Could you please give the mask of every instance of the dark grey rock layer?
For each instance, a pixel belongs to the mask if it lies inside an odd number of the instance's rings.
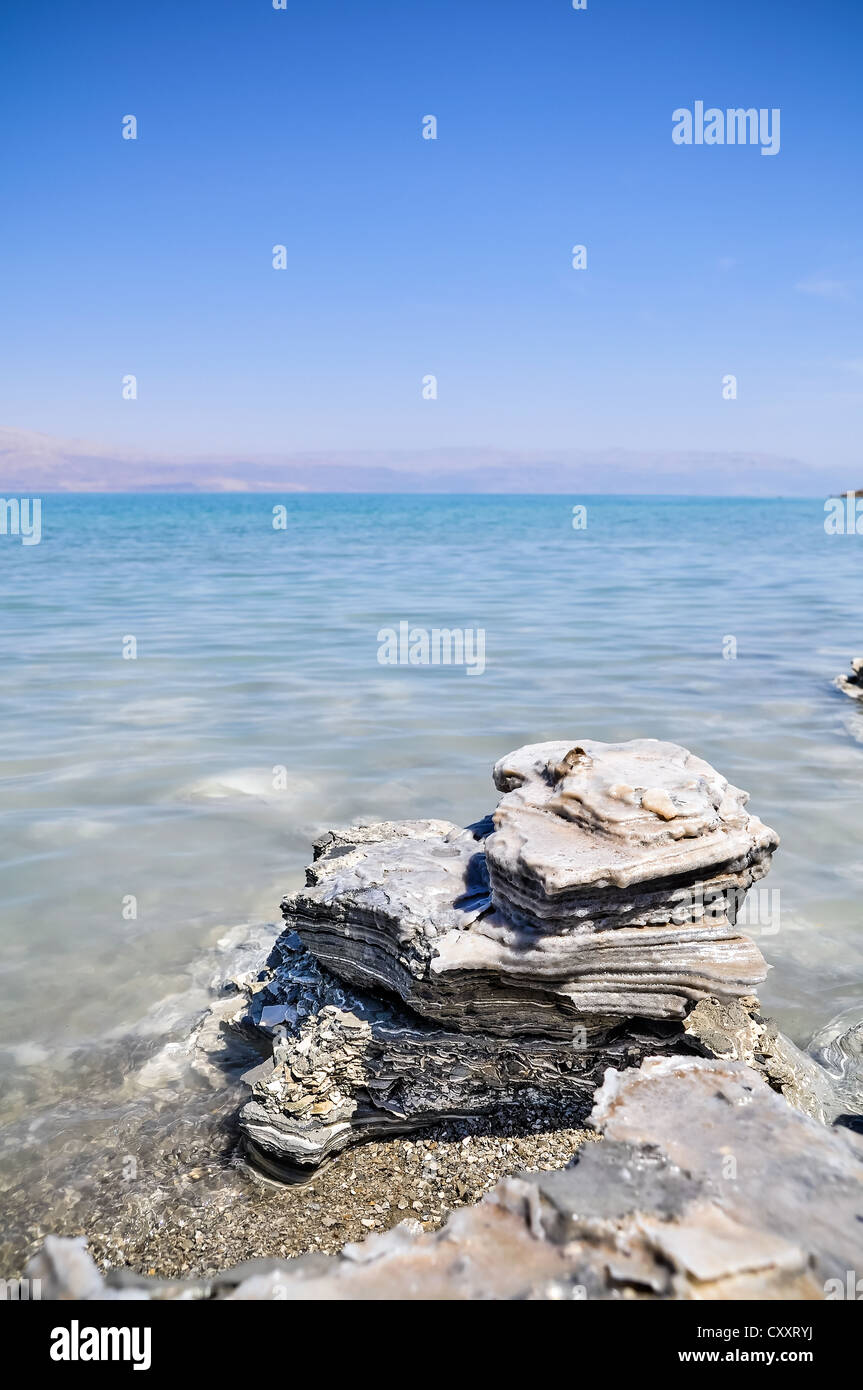
[[[284,932],[233,1024],[249,1039],[255,1039],[265,1059],[245,1077],[254,1091],[241,1113],[240,1124],[254,1163],[272,1176],[288,1180],[308,1175],[323,1161],[359,1140],[405,1133],[443,1119],[490,1114],[518,1104],[587,1108],[607,1065],[634,1066],[646,1055],[687,1045],[680,1026],[648,1021],[623,1027],[613,1021],[603,1033],[571,1030],[565,1039],[536,1036],[502,1037],[479,1031],[471,1033],[441,1027],[414,1014],[396,1002],[361,992],[330,975],[302,946],[299,936]]]

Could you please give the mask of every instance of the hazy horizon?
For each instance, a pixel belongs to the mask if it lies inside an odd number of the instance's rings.
[[[379,451],[314,451],[264,458],[213,456],[182,459],[117,453],[83,441],[61,441],[42,434],[0,429],[0,492],[91,493],[378,493],[675,496],[823,497],[856,487],[861,476],[835,466],[816,470],[795,458],[688,450],[679,452],[612,449],[600,451],[511,450],[450,448]]]

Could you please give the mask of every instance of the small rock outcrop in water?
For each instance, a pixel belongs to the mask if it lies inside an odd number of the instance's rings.
[[[344,1249],[339,1256],[254,1261],[213,1278],[172,1285],[118,1270],[105,1283],[80,1243],[51,1238],[26,1272],[42,1280],[44,1298],[394,1299],[845,1299],[863,1259],[863,1140],[845,1130],[829,1130],[790,1106],[744,1063],[688,1057],[647,1058],[638,1070],[609,1070],[596,1098],[590,1121],[603,1135],[602,1143],[586,1145],[570,1168],[505,1179],[479,1204],[454,1213],[441,1231],[427,1234],[413,1219]]]
[[[496,764],[494,778],[503,796],[492,818],[465,830],[442,821],[392,822],[326,834],[316,845],[305,888],[282,903],[286,928],[234,1025],[261,1045],[264,1060],[247,1076],[254,1092],[240,1119],[253,1158],[276,1176],[295,1176],[360,1138],[417,1128],[443,1118],[482,1114],[533,1095],[565,1105],[587,1101],[606,1067],[638,1065],[645,1056],[694,1049],[681,1024],[698,1000],[748,998],[767,971],[758,947],[734,927],[737,910],[748,887],[767,871],[778,837],[745,809],[747,796],[686,749],[654,739],[626,743],[545,743],[524,747]]]
[[[841,675],[836,678],[834,683],[839,690],[851,697],[857,699],[863,699],[863,657],[852,660],[851,667],[851,673],[847,675]]]

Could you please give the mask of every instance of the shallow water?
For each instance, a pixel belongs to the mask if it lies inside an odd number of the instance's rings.
[[[120,1039],[179,1037],[188,1020],[190,972],[227,925],[276,917],[279,896],[300,882],[311,837],[331,823],[421,815],[471,822],[492,807],[491,763],[522,742],[553,738],[657,736],[684,743],[752,793],[752,807],[783,839],[767,884],[780,895],[760,944],[772,967],[761,998],[798,1042],[863,998],[863,932],[859,926],[863,859],[863,714],[830,683],[863,648],[860,611],[863,538],[825,535],[822,501],[587,498],[587,530],[571,527],[572,497],[229,496],[45,497],[41,545],[0,537],[3,597],[0,781],[3,933],[0,1026],[7,1118],[50,1120],[51,1092],[73,1102],[84,1057],[91,1087]],[[415,626],[486,630],[486,671],[470,677],[463,667],[380,666],[377,631],[404,620]],[[272,508],[287,505],[287,529],[273,530]],[[122,658],[127,637],[137,640],[137,659]]]

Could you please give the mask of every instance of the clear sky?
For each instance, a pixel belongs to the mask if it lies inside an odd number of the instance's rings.
[[[2,319],[0,425],[169,454],[502,446],[523,449],[740,449],[790,455],[816,465],[858,461],[863,378],[861,199],[863,2],[849,0],[589,0],[585,12],[562,0],[289,0],[283,12],[266,0],[4,0],[0,102]],[[701,99],[708,106],[781,108],[781,150],[673,144],[672,111]],[[138,376],[138,400],[121,400],[121,378]],[[573,244],[588,246],[587,270],[570,268]],[[421,399],[421,378],[438,376],[438,400]],[[722,400],[723,375],[737,375],[738,400]],[[138,140],[121,139],[122,117],[137,117]],[[422,117],[437,117],[438,140],[421,139]],[[275,243],[287,246],[288,270],[271,268]]]

